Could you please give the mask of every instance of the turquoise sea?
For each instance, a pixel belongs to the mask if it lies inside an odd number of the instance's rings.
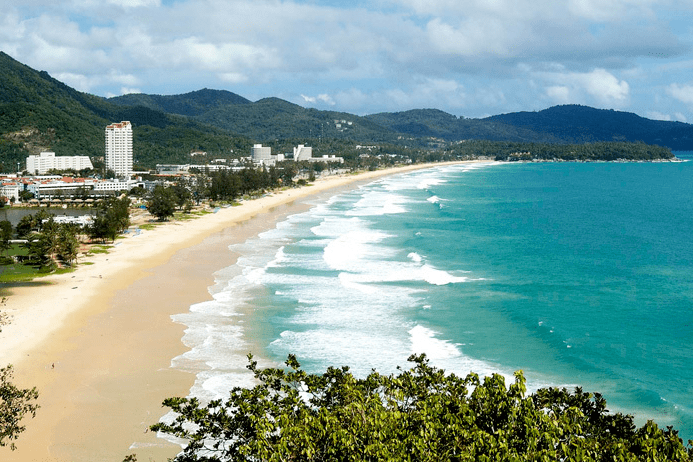
[[[208,398],[225,396],[232,386],[251,384],[244,355],[250,350],[266,365],[278,363],[294,352],[307,370],[320,373],[328,366],[348,365],[361,376],[373,369],[392,373],[412,353],[426,353],[434,364],[457,374],[499,372],[510,378],[514,370],[523,369],[530,389],[548,386],[578,386],[603,393],[611,410],[634,414],[639,425],[649,418],[678,429],[685,439],[693,436],[693,162],[674,163],[569,163],[477,164],[440,167],[391,176],[313,203],[309,210],[289,216],[271,230],[229,249],[239,255],[238,264],[217,273],[211,301],[198,304],[173,319],[188,326],[183,340],[191,350],[173,361],[173,367],[196,372],[198,379],[190,394]],[[692,159],[691,153],[677,153],[681,159]]]

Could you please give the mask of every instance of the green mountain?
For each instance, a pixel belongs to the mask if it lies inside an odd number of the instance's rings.
[[[88,155],[98,164],[104,153],[104,127],[111,123],[128,119],[134,125],[135,165],[152,167],[157,163],[189,163],[191,151],[206,151],[214,158],[230,158],[248,154],[250,146],[257,142],[270,145],[280,153],[292,144],[312,144],[317,154],[343,153],[354,149],[355,144],[385,144],[385,152],[395,152],[399,146],[437,147],[464,140],[481,140],[557,144],[608,141],[638,141],[665,146],[675,150],[693,150],[693,125],[677,122],[653,121],[630,113],[602,110],[581,106],[559,106],[536,112],[522,112],[477,119],[459,117],[434,109],[422,109],[393,113],[380,113],[363,117],[347,113],[310,109],[276,98],[267,98],[252,102],[232,92],[206,89],[172,96],[134,94],[106,99],[75,90],[53,78],[45,72],[37,72],[0,51],[0,164],[0,170],[10,171],[23,164],[28,155],[51,149],[59,155]]]
[[[281,99],[272,97],[251,102],[231,92],[212,90],[203,90],[174,96],[128,95],[111,98],[107,101],[119,105],[139,104],[154,109],[169,113],[191,117],[198,122],[214,126],[233,133],[238,133],[263,143],[268,144],[275,140],[294,138],[318,139],[322,138],[367,141],[395,142],[398,135],[392,129],[384,127],[369,119],[346,113],[308,109]]]
[[[227,105],[235,105],[250,104],[250,101],[236,94],[226,91],[203,89],[198,91],[193,92],[183,95],[163,95],[129,94],[108,99],[109,102],[121,106],[143,106],[161,112],[182,115],[190,117],[194,117]]]
[[[679,122],[657,121],[644,118],[632,113],[599,109],[576,105],[563,105],[536,112],[522,112],[498,115],[482,119],[471,119],[459,118],[441,111],[430,109],[415,110],[403,112],[374,114],[367,117],[379,124],[401,133],[422,137],[438,137],[449,141],[472,140],[487,140],[520,142],[576,144],[606,141],[626,142],[640,142],[665,146],[673,150],[693,150],[693,125]]]
[[[124,120],[130,120],[135,128],[132,141],[136,145],[135,164],[150,167],[159,162],[189,162],[189,152],[196,150],[203,150],[219,157],[231,155],[231,151],[242,152],[249,149],[252,141],[245,137],[233,135],[222,129],[143,105],[126,106],[114,104],[105,99],[75,90],[53,78],[45,72],[38,72],[18,62],[0,51],[0,123],[0,171],[14,171],[18,163],[22,169],[28,155],[50,150],[59,155],[87,155],[97,162],[104,157],[104,130],[107,124]]]
[[[431,137],[451,141],[470,140],[468,139],[501,141],[522,141],[546,143],[561,143],[566,141],[549,133],[542,133],[532,129],[492,120],[470,119],[455,116],[436,109],[420,109],[394,113],[381,113],[365,116],[369,119],[378,124],[391,129],[399,133],[420,137]]]
[[[379,124],[401,133],[422,137],[435,137],[450,141],[469,140],[486,140],[543,143],[571,143],[575,144],[605,141],[617,141],[640,142],[665,146],[675,150],[693,150],[693,125],[677,122],[658,121],[646,119],[631,113],[596,109],[584,106],[568,105],[554,107],[538,112],[521,112],[494,116],[482,119],[471,119],[459,118],[441,111],[429,109],[392,113],[373,114],[367,117]]]
[[[632,113],[610,110],[606,110],[577,105],[562,105],[535,112],[522,112],[493,116],[483,120],[506,124],[540,133],[547,133],[570,143],[580,143],[602,141],[635,141],[666,146],[673,150],[691,150],[693,146],[693,125],[680,122],[659,121],[644,118]]]

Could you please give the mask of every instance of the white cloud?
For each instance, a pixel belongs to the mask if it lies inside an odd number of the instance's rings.
[[[654,120],[671,121],[686,122],[687,118],[684,114],[680,112],[676,112],[673,114],[667,114],[656,111],[650,111],[646,113],[646,117]]]
[[[666,90],[668,94],[677,100],[689,105],[693,104],[693,85],[680,85],[675,83],[668,86]]]
[[[582,84],[587,92],[601,102],[607,104],[613,104],[620,105],[627,101],[630,89],[629,84],[624,80],[619,81],[615,76],[603,69],[597,69],[587,74],[575,74],[575,78]]]
[[[321,94],[316,98],[320,101],[331,106],[333,106],[336,104],[332,98],[327,94]]]
[[[565,104],[571,102],[592,104],[597,103],[602,106],[613,107],[624,107],[629,102],[630,86],[625,80],[620,80],[604,69],[596,69],[590,72],[569,72],[565,71],[549,72],[538,72],[533,74],[534,78],[547,82],[545,93],[552,103]]]
[[[105,3],[118,6],[125,8],[135,8],[144,7],[153,8],[161,6],[161,0],[109,0]]]
[[[622,20],[625,16],[633,15],[642,16],[649,16],[653,14],[651,7],[658,1],[654,0],[570,0],[567,2],[569,11],[576,16],[599,22],[618,20]]]
[[[225,72],[217,74],[222,81],[234,84],[244,83],[248,81],[249,77],[244,74],[236,72]]]
[[[139,88],[132,88],[122,87],[120,93],[120,95],[133,94],[143,93],[142,92]]]
[[[662,113],[657,111],[651,111],[647,112],[646,117],[653,120],[668,121],[672,121],[673,119],[671,115]]]
[[[0,48],[23,63],[64,77],[67,84],[99,94],[114,94],[130,88],[159,94],[210,87],[263,96],[286,95],[305,104],[373,112],[437,106],[448,111],[508,112],[508,104],[527,109],[527,105],[573,102],[623,108],[630,105],[634,96],[648,93],[631,85],[653,85],[652,68],[639,61],[665,58],[672,67],[691,37],[675,34],[670,12],[662,10],[662,5],[686,12],[693,8],[689,0],[468,0],[378,0],[341,5],[320,0],[177,0],[169,3],[158,0],[68,0],[64,2],[0,0]],[[685,101],[686,86],[668,86],[674,78],[661,71],[657,77],[672,79],[656,83],[678,101]],[[646,109],[670,115],[681,109],[650,107]],[[119,81],[120,76],[131,76],[128,82]],[[644,70],[636,75],[628,71],[638,68]]]
[[[571,94],[570,89],[566,86],[555,85],[547,88],[546,91],[547,96],[555,103],[560,104],[568,104],[571,100]]]

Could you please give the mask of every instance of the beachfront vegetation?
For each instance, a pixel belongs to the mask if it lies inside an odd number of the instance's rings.
[[[105,198],[94,211],[93,221],[87,230],[89,237],[93,240],[97,240],[102,242],[106,240],[115,240],[118,234],[123,232],[130,226],[130,200],[124,196],[120,198],[110,197]]]
[[[502,161],[530,161],[534,160],[549,161],[615,161],[619,160],[638,161],[648,161],[673,158],[671,151],[664,147],[639,143],[611,142],[601,142],[582,144],[550,144],[490,141],[468,141],[454,145],[447,151],[452,156],[459,158],[472,158],[480,156]]]
[[[54,220],[54,215],[42,209],[35,214],[23,216],[15,228],[16,236],[26,241],[22,244],[10,244],[12,229],[10,222],[0,223],[0,250],[4,253],[0,257],[0,281],[5,283],[30,280],[37,276],[64,270],[73,267],[81,246],[89,238],[91,242],[113,240],[130,225],[129,210],[130,200],[126,197],[107,197],[93,209],[93,222],[84,228],[74,223],[59,223]]]
[[[211,174],[209,178],[209,189],[206,193],[213,201],[226,201],[231,202],[242,196],[255,193],[263,193],[265,190],[275,188],[282,185],[289,186],[293,184],[293,177],[298,173],[292,162],[284,162],[277,168],[274,167],[258,169],[246,169],[235,172],[222,170]]]
[[[0,251],[2,251],[4,257],[7,251],[10,247],[10,241],[12,237],[13,232],[13,228],[11,223],[6,220],[2,220],[4,221],[0,221]]]
[[[147,203],[147,209],[151,215],[155,216],[160,221],[165,221],[174,216],[176,205],[176,194],[174,191],[173,187],[166,187],[158,185],[153,191],[150,199]]]
[[[22,389],[15,386],[12,382],[13,374],[11,365],[0,369],[0,446],[9,446],[13,451],[16,447],[14,442],[25,429],[25,425],[20,424],[24,417],[29,416],[34,417],[39,406],[35,403],[38,398],[38,393],[35,388],[27,389]]]
[[[295,356],[289,356],[285,368],[259,369],[249,354],[249,367],[259,382],[254,388],[233,388],[228,399],[202,403],[195,398],[170,398],[163,403],[178,415],[172,424],[158,423],[150,428],[187,440],[188,445],[174,461],[270,461],[293,460],[316,461],[489,461],[493,460],[570,461],[586,460],[605,461],[671,460],[689,461],[693,455],[690,445],[686,447],[673,428],[661,429],[652,421],[637,429],[631,416],[608,412],[604,398],[597,394],[547,387],[527,396],[523,372],[516,372],[514,383],[507,387],[503,376],[495,374],[482,380],[475,373],[462,378],[431,366],[425,356],[412,356],[413,368],[388,376],[373,372],[365,378],[356,378],[347,367],[329,369],[323,374],[309,374],[302,370]]]

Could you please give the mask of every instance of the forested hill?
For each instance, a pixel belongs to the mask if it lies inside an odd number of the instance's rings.
[[[418,109],[395,113],[381,113],[365,116],[372,121],[402,134],[419,137],[433,137],[449,141],[474,140],[509,141],[520,141],[546,143],[561,143],[565,141],[560,138],[549,133],[538,132],[532,129],[492,120],[470,119],[455,116],[436,109]]]
[[[399,134],[390,128],[378,124],[366,118],[347,113],[309,109],[275,97],[265,98],[255,102],[251,102],[231,92],[214,90],[202,90],[174,96],[128,95],[112,98],[107,101],[119,105],[141,104],[150,108],[174,114],[188,116],[201,123],[207,124],[263,142],[279,139],[300,138],[312,139],[317,138],[344,139],[360,142],[395,142]]]
[[[13,170],[17,163],[23,164],[28,155],[50,150],[60,155],[88,155],[97,163],[104,153],[104,127],[113,122],[128,120],[134,125],[135,165],[150,167],[157,163],[187,163],[191,151],[205,151],[215,158],[225,158],[248,154],[252,143],[264,143],[278,149],[289,149],[291,144],[310,144],[323,154],[338,153],[359,144],[379,144],[392,153],[402,146],[430,148],[464,140],[561,144],[603,141],[639,141],[665,146],[675,150],[693,150],[693,125],[676,122],[651,121],[630,113],[601,110],[579,106],[559,106],[542,111],[500,115],[482,119],[466,119],[433,108],[365,116],[306,108],[272,96],[254,102],[228,91],[205,89],[181,95],[157,95],[135,94],[108,99],[80,92],[51,77],[48,73],[36,71],[0,51],[0,165],[0,170]]]
[[[482,119],[468,119],[448,114],[442,111],[427,109],[416,110],[394,113],[383,113],[366,116],[371,120],[401,133],[423,137],[427,136],[436,137],[451,141],[487,139],[485,140],[545,143],[570,143],[575,144],[604,141],[631,142],[641,142],[668,147],[673,150],[693,150],[693,125],[687,123],[651,120],[632,113],[598,109],[576,105],[563,105],[536,112],[521,112],[498,115]]]
[[[200,115],[226,105],[237,105],[250,104],[251,101],[232,92],[206,89],[203,89],[183,95],[163,95],[129,94],[108,99],[108,101],[120,106],[142,106],[147,107],[153,110],[192,117]]]
[[[207,150],[214,153],[249,150],[252,141],[245,137],[238,136],[221,129],[143,105],[129,106],[116,105],[100,97],[80,92],[51,77],[48,73],[34,70],[20,63],[4,53],[0,52],[0,147],[0,163],[4,167],[0,170],[14,170],[16,164],[24,165],[27,156],[47,150],[53,151],[60,155],[87,155],[97,162],[104,154],[104,130],[107,124],[123,120],[130,120],[135,128],[133,140],[136,146],[135,163],[150,166],[158,162],[189,162],[189,153],[194,150]]]
[[[644,118],[632,113],[600,109],[577,105],[562,105],[535,112],[523,112],[492,116],[482,121],[506,124],[540,133],[549,134],[569,143],[581,143],[599,141],[635,141],[666,146],[673,150],[690,150],[693,145],[693,125],[687,123],[652,120]]]

